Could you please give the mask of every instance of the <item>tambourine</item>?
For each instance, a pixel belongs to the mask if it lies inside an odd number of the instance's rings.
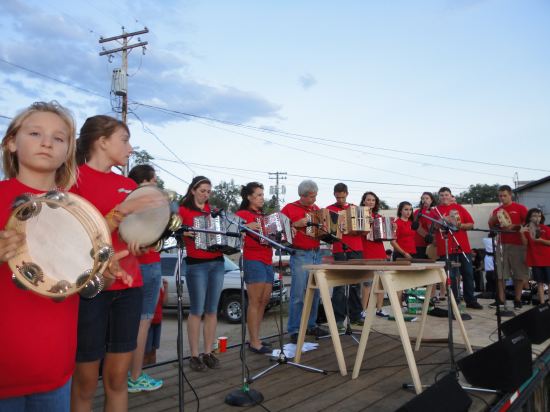
[[[533,222],[529,222],[527,225],[530,235],[532,239],[539,239],[541,234],[541,232],[539,228],[539,225]]]
[[[506,210],[502,209],[500,209],[496,212],[496,216],[499,223],[500,227],[508,227],[513,225],[512,220],[509,214]]]
[[[135,242],[141,247],[152,247],[158,251],[162,248],[164,240],[168,235],[179,228],[182,222],[178,212],[175,193],[162,190],[154,185],[145,185],[137,188],[128,195],[125,201],[138,198],[143,196],[147,196],[160,199],[161,206],[147,209],[127,215],[121,222],[118,228],[119,233],[121,237],[126,243]]]
[[[102,274],[106,268],[113,253],[110,231],[106,222],[101,214],[91,203],[74,194],[56,191],[51,191],[39,196],[27,195],[19,196],[14,202],[12,212],[6,226],[6,230],[12,230],[25,235],[25,242],[8,262],[13,273],[12,278],[18,287],[32,291],[40,295],[60,300],[77,292],[83,297],[90,298],[95,296],[103,289],[104,281]]]

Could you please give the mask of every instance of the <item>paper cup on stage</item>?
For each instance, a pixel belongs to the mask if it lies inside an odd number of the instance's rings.
[[[212,350],[213,352],[218,353],[219,353],[219,345],[217,339],[214,343],[213,341]]]
[[[226,352],[227,348],[227,337],[219,337],[218,340],[218,351],[221,353]]]

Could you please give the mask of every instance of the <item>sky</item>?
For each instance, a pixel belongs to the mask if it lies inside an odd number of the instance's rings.
[[[128,74],[129,122],[132,144],[154,156],[158,173],[169,188],[184,193],[193,175],[207,175],[215,184],[233,179],[238,185],[259,180],[268,190],[275,182],[268,173],[286,172],[284,201],[296,201],[298,183],[309,177],[319,185],[318,204],[322,207],[334,202],[332,186],[340,181],[348,184],[351,202],[358,203],[364,191],[374,191],[392,207],[404,199],[416,204],[422,192],[448,186],[457,194],[476,183],[509,185],[550,175],[548,156],[550,124],[550,3],[542,0],[324,1],[175,1],[111,1],[3,0],[0,4],[0,128],[3,134],[12,116],[36,100],[57,100],[73,112],[79,128],[87,117],[99,114],[119,115],[114,109],[118,102],[110,96],[112,71],[121,65],[120,55],[98,56],[102,49],[120,47],[117,43],[98,44],[99,38],[147,28],[149,33],[138,36],[149,43],[144,55],[139,47],[130,52]]]

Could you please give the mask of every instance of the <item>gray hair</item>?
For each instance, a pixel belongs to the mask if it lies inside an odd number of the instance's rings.
[[[299,196],[305,196],[311,193],[317,193],[318,191],[318,187],[316,183],[314,181],[310,180],[304,180],[299,184],[298,188],[298,192]]]

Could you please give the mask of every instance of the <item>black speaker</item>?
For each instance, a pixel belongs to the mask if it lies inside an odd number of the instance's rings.
[[[531,343],[523,331],[519,331],[497,342],[477,351],[471,355],[459,360],[457,363],[465,378],[472,386],[498,390],[508,392],[515,390],[532,375],[532,360]]]
[[[531,342],[535,344],[539,344],[550,338],[550,306],[547,304],[541,304],[503,323],[502,328],[503,333],[507,336],[519,330],[524,330]]]
[[[399,408],[396,412],[424,412],[434,410],[434,405],[438,405],[444,408],[446,412],[467,412],[472,402],[468,395],[461,387],[457,381],[456,376],[451,373],[438,381],[433,385]]]

